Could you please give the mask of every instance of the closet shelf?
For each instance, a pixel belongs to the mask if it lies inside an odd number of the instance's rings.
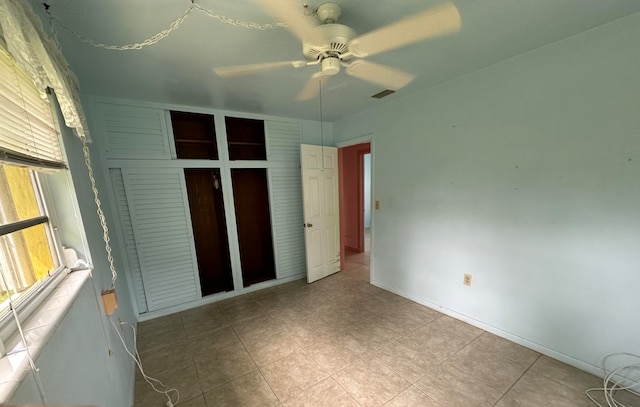
[[[265,145],[264,143],[260,142],[245,142],[233,141],[229,141],[228,143],[229,145],[246,146],[259,146],[264,147]]]
[[[186,139],[182,139],[176,138],[175,141],[181,143],[200,144],[212,144],[216,142],[212,140],[198,140]]]

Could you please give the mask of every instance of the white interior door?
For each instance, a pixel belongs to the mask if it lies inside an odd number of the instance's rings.
[[[309,283],[325,277],[340,270],[339,223],[339,203],[338,188],[337,147],[325,147],[302,144],[301,149],[301,163],[304,209],[304,218],[307,271],[307,279]]]

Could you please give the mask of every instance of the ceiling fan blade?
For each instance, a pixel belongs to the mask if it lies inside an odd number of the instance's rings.
[[[218,67],[213,69],[216,74],[221,77],[228,77],[244,75],[288,66],[297,67],[305,66],[307,61],[279,61],[277,62],[259,63],[255,64],[241,65],[222,67]]]
[[[302,43],[309,42],[315,45],[321,45],[326,42],[320,31],[315,29],[318,24],[313,20],[304,14],[300,2],[296,0],[257,0],[262,7],[276,18],[280,20],[287,25],[287,29],[293,33]]]
[[[309,100],[315,98],[319,93],[320,87],[324,85],[327,77],[321,72],[317,72],[312,75],[303,88],[299,93],[295,99],[299,101]]]
[[[414,76],[408,73],[389,66],[379,64],[364,60],[355,60],[346,69],[347,74],[358,78],[367,81],[380,85],[392,90],[397,90],[403,87],[413,80]]]
[[[349,48],[352,53],[360,57],[376,54],[407,45],[411,43],[430,38],[435,38],[441,36],[458,32],[461,27],[461,20],[457,7],[448,0],[447,2],[435,7],[430,8],[416,15],[403,19],[360,36],[351,41]]]

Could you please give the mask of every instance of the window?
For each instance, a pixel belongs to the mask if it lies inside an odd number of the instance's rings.
[[[45,207],[37,172],[26,168],[13,165],[0,165],[0,319],[8,312],[10,299],[14,304],[19,304],[25,295],[61,269],[59,246],[53,237],[53,232]]]
[[[64,269],[61,259],[62,248],[57,241],[46,203],[46,174],[66,168],[49,102],[35,86],[30,78],[4,49],[0,48],[0,329],[4,335],[5,326],[10,325],[9,304],[18,310],[32,309],[39,296]]]

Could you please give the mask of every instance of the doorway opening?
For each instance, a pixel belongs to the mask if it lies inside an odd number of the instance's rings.
[[[369,268],[370,264],[371,240],[371,196],[372,174],[371,146],[370,142],[366,142],[339,148],[338,153],[340,185],[340,233],[341,269],[345,270],[363,267]]]

